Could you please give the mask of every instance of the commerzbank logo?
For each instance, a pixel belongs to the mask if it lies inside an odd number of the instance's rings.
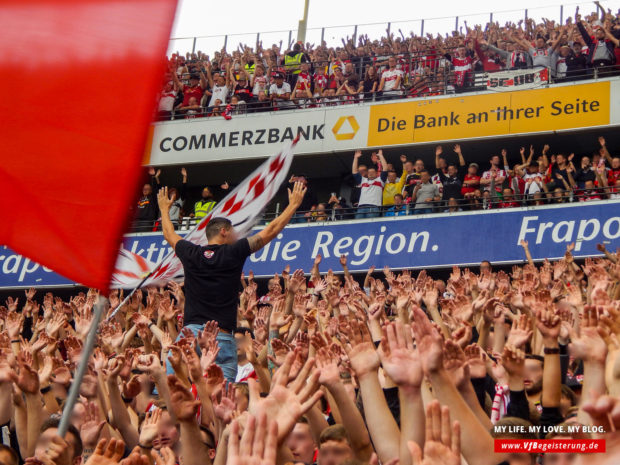
[[[360,127],[354,116],[341,116],[332,128],[332,132],[336,140],[349,140],[353,139]],[[349,124],[345,125],[345,122]]]

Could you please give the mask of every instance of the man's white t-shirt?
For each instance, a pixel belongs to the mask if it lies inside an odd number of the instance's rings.
[[[276,95],[280,96],[291,92],[291,87],[287,82],[283,82],[282,86],[278,87],[275,83],[270,85],[269,92],[270,95]],[[287,100],[278,100],[274,102],[276,106],[283,107],[295,105],[293,103]]]
[[[523,176],[523,180],[525,181],[525,187],[524,194],[532,194],[542,191],[536,181],[540,182],[540,183],[544,182],[543,177],[540,173],[535,173],[529,174],[529,173]]]
[[[215,102],[217,99],[221,100],[222,104],[226,104],[229,91],[228,87],[226,85],[222,86],[215,84],[211,90],[212,94],[210,101],[208,106],[211,107],[215,106]]]
[[[397,88],[395,87],[398,77],[401,77],[401,85],[402,81],[403,71],[398,69],[390,70],[388,69],[382,73],[382,79],[384,79],[384,84],[383,91],[385,92],[387,91],[400,90],[400,87]]]
[[[381,206],[382,204],[384,182],[379,175],[376,179],[370,180],[367,178],[361,177],[360,189],[361,187],[359,202],[358,200],[358,205],[372,205]]]
[[[502,184],[504,180],[505,180],[507,176],[505,170],[497,170],[497,177],[495,183],[495,188],[497,192],[502,192]],[[489,170],[484,172],[481,178],[487,180],[491,180],[491,170]],[[484,190],[490,190],[490,184],[484,185]]]
[[[159,102],[158,109],[160,111],[166,111],[170,112],[173,110],[176,97],[177,93],[173,89],[169,92],[162,91]]]
[[[247,378],[251,376],[253,374],[254,370],[254,369],[252,364],[248,362],[247,364],[243,365],[238,365],[236,378],[235,382],[239,383],[237,382],[247,381]]]

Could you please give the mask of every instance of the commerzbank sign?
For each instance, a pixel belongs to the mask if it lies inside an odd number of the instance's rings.
[[[282,142],[300,137],[295,153],[306,154],[347,151],[367,147],[372,148],[501,136],[588,128],[620,124],[620,105],[610,105],[620,100],[620,78],[582,84],[555,85],[551,87],[507,92],[495,92],[360,104],[348,104],[319,108],[236,115],[229,120],[219,117],[203,118],[157,123],[152,126],[145,164],[159,165],[259,158],[268,156],[280,147]]]

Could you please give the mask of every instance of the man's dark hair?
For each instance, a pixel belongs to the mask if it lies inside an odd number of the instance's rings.
[[[233,330],[233,334],[240,334],[244,336],[248,332],[253,340],[255,338],[252,329],[245,327],[238,327]]]
[[[450,163],[446,166],[449,168],[450,167],[455,167],[453,168],[458,169],[457,165],[454,163]]]
[[[17,453],[15,450],[8,446],[3,444],[0,444],[0,452],[5,452],[9,454],[11,458],[11,462],[9,463],[4,464],[6,465],[18,465],[19,463],[19,458]]]
[[[70,423],[67,430],[74,438],[74,447],[72,459],[81,456],[83,451],[83,447],[81,439],[80,434],[76,427],[71,424]],[[56,416],[51,416],[41,425],[40,432],[41,434],[51,428],[55,428],[58,429],[60,424],[60,417]]]
[[[389,173],[393,173],[397,174],[396,170],[388,170],[388,175]]]
[[[217,217],[211,219],[207,225],[205,231],[206,236],[208,240],[218,235],[221,229],[223,228],[228,230],[232,228],[232,223],[228,219],[221,217]]]
[[[398,193],[394,195],[394,198],[399,197],[402,199],[404,199],[403,195],[399,193]]]
[[[299,43],[295,43],[293,47],[293,51],[296,51],[297,52],[301,50],[301,45]]]

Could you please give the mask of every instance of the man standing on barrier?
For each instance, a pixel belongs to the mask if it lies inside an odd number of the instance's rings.
[[[215,362],[222,368],[224,376],[231,382],[235,382],[237,367],[237,357],[236,344],[233,332],[237,325],[237,310],[239,302],[239,279],[248,256],[262,248],[277,236],[289,222],[301,204],[307,189],[301,182],[296,182],[292,190],[288,190],[289,204],[279,216],[263,229],[251,237],[239,239],[232,224],[228,219],[221,217],[212,218],[204,229],[209,245],[200,246],[185,240],[175,232],[173,224],[170,219],[169,210],[173,201],[169,198],[167,186],[159,190],[158,201],[161,212],[163,233],[166,240],[175,251],[183,265],[185,278],[184,327],[190,329],[196,337],[208,321],[218,322],[219,332],[216,338],[220,349]],[[169,366],[170,374],[174,373]]]

